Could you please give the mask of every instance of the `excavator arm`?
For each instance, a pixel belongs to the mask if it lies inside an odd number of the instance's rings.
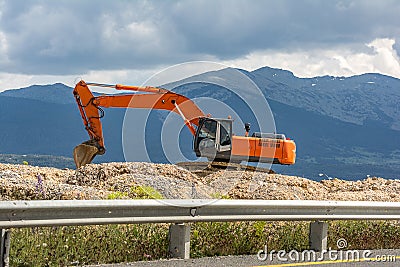
[[[153,87],[145,87],[118,85],[110,85],[94,83],[87,83],[81,80],[75,87],[73,93],[75,97],[85,128],[89,135],[90,139],[74,148],[74,157],[75,163],[78,168],[91,162],[97,154],[105,154],[104,140],[102,130],[102,125],[100,119],[104,116],[104,112],[102,108],[140,108],[166,110],[174,112],[181,116],[192,134],[196,135],[196,129],[199,124],[199,118],[206,117],[201,110],[193,101],[184,96],[165,89]],[[121,95],[110,95],[94,96],[88,86],[108,87],[119,90],[141,92],[146,93],[133,93]]]

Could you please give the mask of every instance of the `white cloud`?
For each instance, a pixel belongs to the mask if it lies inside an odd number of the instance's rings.
[[[317,49],[304,51],[298,50],[294,52],[280,52],[269,50],[253,52],[246,56],[235,60],[224,61],[214,60],[227,66],[245,69],[250,71],[265,66],[284,69],[292,71],[297,77],[311,77],[327,75],[338,76],[349,76],[359,74],[376,72],[400,78],[400,59],[393,47],[396,42],[392,39],[384,38],[382,39],[376,39],[369,43],[358,47],[347,48],[345,47],[338,47],[335,49]],[[25,87],[34,84],[49,84],[60,82],[73,87],[75,83],[81,79],[88,81],[113,84],[117,83],[131,85],[141,85],[153,75],[169,66],[158,66],[141,70],[131,69],[109,70],[93,70],[81,75],[28,75],[0,72],[0,92],[9,89]],[[186,73],[179,73],[176,80],[187,77]],[[172,73],[166,71],[169,81],[170,83]],[[215,69],[200,69],[196,73],[203,71],[210,71]],[[157,86],[165,82],[160,80],[158,84],[151,84]],[[104,91],[99,90],[99,92],[108,92]]]
[[[244,57],[233,60],[224,61],[225,64],[235,67],[251,70],[266,66],[284,69],[292,71],[297,77],[311,77],[327,75],[338,76],[349,76],[359,74],[376,72],[400,78],[400,60],[396,51],[393,47],[395,43],[395,39],[384,38],[376,39],[369,43],[355,47],[341,47],[326,49],[299,50],[292,52],[278,52],[273,50],[269,50],[253,52]]]
[[[372,65],[376,71],[376,72],[390,74],[388,75],[400,77],[400,59],[398,53],[393,48],[395,44],[395,40],[391,39],[376,39],[367,46],[374,48],[376,55],[371,57]]]
[[[60,82],[70,86],[72,86],[74,81],[74,77],[68,76],[41,75],[32,75],[18,74],[12,73],[0,72],[0,92],[10,89],[15,89],[20,88],[27,87],[34,84],[42,85],[58,83]]]
[[[232,60],[265,51],[278,55],[290,53],[292,57],[299,51],[337,50],[338,46],[347,47],[362,44],[383,36],[393,39],[400,38],[400,29],[398,25],[398,14],[400,10],[400,2],[384,0],[374,3],[359,0],[345,1],[318,1],[298,0],[260,1],[250,4],[244,0],[239,0],[231,3],[225,0],[183,1],[164,2],[160,1],[90,1],[47,0],[33,1],[16,0],[10,1],[0,0],[0,32],[4,33],[1,38],[3,47],[6,39],[8,62],[0,61],[0,71],[29,74],[52,75],[85,73],[95,70],[103,70],[157,68],[186,61],[215,59]],[[318,68],[321,63],[315,60],[310,68]]]
[[[74,87],[77,82],[82,79],[88,82],[96,82],[100,83],[113,84],[141,85],[158,70],[113,70],[111,71],[90,71],[87,73],[80,76],[78,75],[33,75],[17,74],[2,72],[0,72],[0,92],[9,89],[14,89],[26,87],[35,84],[42,85],[58,83],[62,83],[71,87]],[[107,89],[103,90],[100,87],[93,91],[102,92],[111,92]]]
[[[169,3],[158,1],[95,1],[77,1],[61,0],[57,1],[43,0],[28,2],[24,0],[0,1],[0,90],[25,86],[35,83],[63,82],[72,85],[77,76],[100,82],[140,84],[153,74],[165,67],[186,61],[199,60],[217,61],[230,66],[251,70],[265,66],[291,70],[299,77],[310,77],[321,75],[346,76],[368,72],[378,72],[400,78],[399,56],[393,47],[399,48],[400,32],[398,25],[399,1],[385,0],[376,2],[358,0],[346,1],[260,1],[256,4],[241,0],[232,3],[223,0],[187,1],[176,1]]]
[[[8,54],[8,44],[6,36],[7,35],[3,34],[5,33],[0,31],[0,65],[4,64],[8,64],[9,63]]]

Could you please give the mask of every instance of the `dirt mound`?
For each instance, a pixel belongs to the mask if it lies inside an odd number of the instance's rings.
[[[373,177],[358,181],[348,181],[335,179],[318,182],[303,178],[292,176],[245,171],[225,170],[212,173],[204,177],[199,177],[191,172],[175,165],[134,162],[130,163],[114,163],[90,164],[82,167],[77,170],[29,166],[25,165],[0,164],[0,200],[63,199],[102,199],[152,197],[160,195],[165,198],[206,198],[227,197],[235,199],[261,199],[282,200],[287,199],[298,200],[359,200],[382,201],[400,201],[400,181]]]
[[[0,184],[1,200],[32,199],[96,199],[119,198],[129,198],[142,197],[148,193],[150,198],[154,192],[158,192],[165,198],[209,198],[210,188],[199,181],[197,181],[197,177],[188,171],[173,165],[132,162],[134,163],[118,163],[88,164],[76,170],[38,167],[22,165],[0,164]]]
[[[292,176],[288,176],[277,174],[257,174],[248,179],[242,179],[236,184],[235,188],[228,193],[230,197],[237,199],[260,199],[283,200],[329,200],[352,201],[400,201],[400,181],[373,177],[357,181],[349,181],[337,179],[325,180],[318,182],[303,178]],[[229,175],[234,177],[234,174]]]

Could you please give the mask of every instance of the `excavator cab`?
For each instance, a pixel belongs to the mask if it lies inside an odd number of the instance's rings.
[[[199,118],[199,123],[194,140],[194,150],[197,157],[207,157],[210,161],[218,159],[218,160],[229,161],[231,153],[232,145],[232,119],[221,119],[202,117],[204,118]]]

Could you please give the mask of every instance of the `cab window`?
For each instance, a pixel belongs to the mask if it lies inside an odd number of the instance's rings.
[[[221,121],[220,126],[220,145],[223,146],[230,145],[231,143],[231,139],[230,135],[231,131],[230,126],[231,128],[231,123],[227,121]]]
[[[215,140],[216,136],[217,122],[212,120],[206,120],[208,121],[204,121],[200,130],[199,137],[199,138],[203,139],[204,138],[209,138]]]

